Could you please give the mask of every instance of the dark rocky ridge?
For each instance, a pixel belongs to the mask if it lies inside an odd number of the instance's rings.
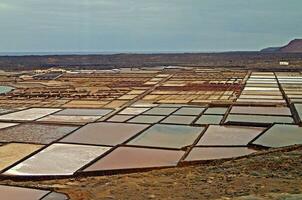
[[[302,53],[302,39],[295,39],[291,41],[286,45],[282,47],[272,47],[266,48],[261,50],[261,52],[270,53]]]
[[[292,40],[289,44],[285,46],[280,48],[279,50],[280,52],[289,53],[302,53],[302,39],[294,39],[296,40]]]

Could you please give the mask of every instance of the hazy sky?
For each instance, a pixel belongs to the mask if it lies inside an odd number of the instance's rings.
[[[0,0],[0,52],[10,52],[14,51],[21,52],[58,51],[215,51],[238,50],[257,50],[265,47],[282,45],[294,38],[302,38],[302,0]]]

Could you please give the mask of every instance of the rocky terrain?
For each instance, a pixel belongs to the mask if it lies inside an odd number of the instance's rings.
[[[301,53],[302,51],[302,39],[296,39],[294,40],[293,40],[287,45],[283,47],[281,47],[279,51],[281,52],[296,53]]]
[[[295,39],[291,41],[286,45],[282,47],[272,47],[266,48],[262,50],[261,51],[261,52],[274,53],[301,53],[302,51],[302,39]]]
[[[260,200],[265,199],[286,200],[295,200],[302,199],[302,167],[301,163],[302,155],[302,146],[295,146],[293,147],[271,150],[255,154],[245,158],[234,160],[214,162],[179,168],[164,169],[141,173],[109,176],[91,177],[87,178],[83,177],[68,179],[36,181],[23,181],[1,180],[0,184],[6,184],[24,186],[30,186],[51,189],[68,194],[73,200],[126,199],[214,199],[225,200],[229,199],[246,200]]]
[[[58,67],[72,69],[107,69],[129,67],[143,67],[166,66],[195,66],[208,68],[209,67],[219,67],[237,69],[247,69],[268,70],[275,69],[288,71],[289,70],[302,69],[302,53],[276,53],[254,52],[228,52],[224,53],[194,53],[172,54],[125,54],[103,55],[68,55],[46,56],[0,56],[0,70],[18,70],[18,71],[22,70],[43,69],[53,67]],[[285,68],[278,64],[283,60],[290,62],[290,65]]]

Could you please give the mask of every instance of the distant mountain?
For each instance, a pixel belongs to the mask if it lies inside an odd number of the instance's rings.
[[[269,48],[262,49],[261,52],[270,53],[278,52],[280,48],[281,47],[267,47]]]
[[[291,53],[302,53],[302,39],[294,39],[296,40],[292,40],[289,44],[285,46],[280,48],[279,50],[280,52]]]
[[[261,50],[261,52],[272,53],[302,53],[302,39],[295,39],[291,41],[286,45],[282,47],[272,47],[266,48]]]

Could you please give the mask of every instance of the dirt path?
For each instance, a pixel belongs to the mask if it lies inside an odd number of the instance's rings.
[[[302,199],[302,147],[296,147],[279,150],[275,150],[262,155],[224,162],[219,162],[173,169],[157,170],[143,173],[98,177],[31,182],[16,182],[9,180],[0,181],[1,184],[32,186],[44,188],[52,188],[59,192],[67,193],[73,200],[116,199],[215,199],[234,199],[235,197],[242,197],[240,199],[279,199],[281,195],[289,195],[280,193],[298,194],[292,199]],[[243,197],[241,196],[253,195],[249,197]]]

